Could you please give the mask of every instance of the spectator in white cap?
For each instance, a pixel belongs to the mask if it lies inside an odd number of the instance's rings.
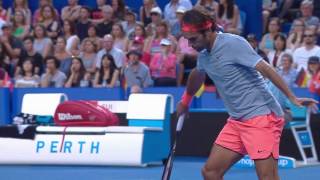
[[[176,12],[179,6],[180,8],[181,6],[188,10],[192,9],[192,2],[191,4],[190,0],[169,0],[171,1],[167,4],[166,5],[164,11],[164,19],[169,23],[169,27],[171,28],[177,20]]]
[[[155,0],[143,0],[143,6],[140,7],[140,21],[144,24],[142,25],[147,26],[150,22],[151,24],[151,10],[153,7],[157,7],[157,4]]]
[[[154,81],[154,86],[176,86],[176,59],[177,59],[175,54],[171,52],[171,48],[172,42],[168,39],[162,39],[160,43],[161,47],[161,52],[154,55],[151,61],[150,65],[151,75]]]
[[[179,38],[181,35],[181,26],[180,26],[182,18],[184,14],[187,10],[185,7],[181,6],[179,6],[176,12],[177,19],[176,20],[174,24],[172,25],[171,30],[171,34],[178,39],[179,39]]]
[[[152,36],[154,35],[156,31],[156,27],[162,20],[162,12],[160,8],[159,7],[155,7],[153,8],[152,8],[150,12],[151,16],[151,23],[149,23],[149,24],[146,28],[148,36]]]

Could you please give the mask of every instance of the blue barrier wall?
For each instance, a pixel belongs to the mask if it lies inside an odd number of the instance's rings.
[[[10,122],[10,93],[8,88],[0,88],[0,125],[7,124]]]
[[[256,34],[259,38],[261,37],[262,27],[262,1],[260,0],[236,0],[236,2],[239,7],[241,11],[245,12],[246,16],[245,33],[252,33]],[[142,4],[143,0],[125,0],[127,6],[131,8],[133,10],[138,13],[139,9]],[[53,0],[54,6],[60,11],[66,4],[67,6],[67,0]],[[96,1],[94,0],[79,0],[79,4],[84,5],[86,5],[92,8],[96,7]],[[40,0],[28,0],[30,9],[33,11],[38,8],[38,1]],[[164,6],[170,1],[168,0],[157,0],[158,5],[160,6],[162,10],[164,10]],[[4,0],[3,3],[6,8],[12,5],[13,0]],[[191,0],[191,1],[194,5],[197,1],[198,0]],[[107,1],[110,5],[111,0],[107,0]]]

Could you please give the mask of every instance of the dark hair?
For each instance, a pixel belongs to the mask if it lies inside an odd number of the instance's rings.
[[[27,36],[23,38],[23,42],[28,40],[32,41],[32,44],[34,42],[34,38],[31,36]]]
[[[280,40],[282,40],[284,44],[282,49],[280,50],[283,51],[286,49],[286,36],[280,33],[276,35],[275,34],[273,45],[274,43],[274,49],[275,47],[276,49],[275,44],[276,39],[280,38]]]
[[[227,14],[227,18],[229,19],[233,18],[234,14],[234,0],[226,0],[227,4],[226,12]],[[219,9],[218,12],[218,16],[220,19],[223,15],[225,11],[225,9],[223,5],[223,4],[220,3],[218,9]]]
[[[195,7],[195,8],[192,9],[188,11],[187,10],[183,16],[182,21],[183,23],[195,25],[195,26],[200,25],[207,22],[207,21],[211,21],[213,24],[211,28],[212,31],[215,31],[216,29],[216,25],[214,17],[210,15],[208,11],[206,11],[203,9]],[[203,33],[207,30],[201,30],[199,32]]]
[[[55,67],[58,69],[60,66],[60,61],[54,56],[47,56],[44,60],[45,63],[47,63],[47,61],[52,60],[54,60]]]
[[[43,36],[46,37],[47,37],[47,32],[45,27],[41,24],[36,24],[34,27],[34,37],[37,38],[38,38],[35,31],[36,28],[39,27],[41,28],[43,32]]]
[[[76,26],[74,22],[67,19],[68,20],[64,20],[63,23],[63,27],[64,25],[64,23],[67,22],[69,24],[70,28],[70,32],[72,35],[77,33],[76,30]]]
[[[77,78],[77,83],[78,85],[83,78],[85,76],[86,70],[84,66],[84,64],[81,58],[80,57],[72,56],[72,61],[74,60],[78,60],[80,63],[79,76]],[[70,70],[68,74],[68,80],[71,75],[71,69],[72,65],[70,65]]]
[[[26,75],[26,73],[24,69],[23,68],[23,64],[28,61],[30,61],[32,65],[32,71],[31,69],[32,75],[34,75],[34,71],[35,67],[34,62],[32,57],[26,57],[23,61],[21,71],[21,75],[24,76]]]
[[[90,14],[91,13],[91,9],[87,6],[81,6],[80,10],[83,9],[84,9]]]
[[[109,79],[107,79],[107,83],[110,83],[111,82],[114,71],[118,68],[117,67],[115,63],[114,57],[110,54],[108,53],[104,55],[103,55],[101,59],[101,65],[99,71],[99,79],[98,83],[101,84],[103,80],[103,78],[105,74],[104,75],[103,61],[105,58],[109,59],[111,63],[110,64]]]

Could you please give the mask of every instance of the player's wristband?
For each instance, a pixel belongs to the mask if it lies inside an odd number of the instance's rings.
[[[193,96],[189,94],[185,91],[182,96],[181,101],[182,104],[189,107],[192,101]]]

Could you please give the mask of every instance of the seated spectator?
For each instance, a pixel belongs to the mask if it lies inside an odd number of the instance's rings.
[[[89,40],[93,42],[94,42],[97,51],[101,49],[102,45],[102,40],[97,34],[97,27],[92,24],[92,25],[89,26],[88,31],[88,37],[83,40],[81,46],[82,49],[83,47],[83,42],[87,41],[85,40]]]
[[[59,66],[59,70],[65,74],[68,75],[70,71],[70,67],[72,62],[71,54],[66,51],[66,39],[62,36],[61,36],[57,38],[57,40],[56,45],[54,51],[54,55],[57,59],[58,60],[60,65]]]
[[[246,40],[247,38],[247,40],[252,47],[256,52],[259,55],[265,60],[268,62],[269,62],[269,60],[265,52],[261,50],[258,46],[258,41],[255,35],[253,34],[248,34]]]
[[[141,6],[139,12],[140,22],[142,22],[142,24],[146,27],[150,22],[151,24],[151,9],[158,6],[157,5],[157,4],[155,0],[143,0],[143,6]]]
[[[40,82],[40,78],[37,74],[33,73],[35,72],[33,63],[33,59],[29,57],[30,58],[26,58],[23,62],[21,72],[15,79],[15,87],[22,88],[39,87]]]
[[[313,16],[313,8],[314,10],[313,2],[309,0],[305,0],[301,2],[300,9],[302,17],[301,18],[304,22],[306,26],[316,26],[316,28],[319,24],[319,18],[315,16]]]
[[[106,0],[96,0],[97,7],[91,11],[91,19],[95,21],[97,20],[100,21],[103,19],[103,9],[107,7],[109,5],[106,5]]]
[[[286,53],[284,53],[281,57],[280,62],[281,60],[281,68],[277,71],[278,73],[283,79],[290,88],[297,87],[297,84],[295,82],[297,78],[297,70],[293,68],[293,59],[291,55]]]
[[[41,18],[41,14],[40,12],[41,8],[47,5],[53,6],[52,0],[39,0],[39,5],[38,9],[36,9],[33,15],[33,24],[38,24],[41,19],[40,16]],[[57,9],[54,8],[54,11],[56,15],[57,15],[55,20],[59,20],[59,11],[58,13]]]
[[[263,17],[263,34],[266,30],[267,24],[269,20],[270,17],[275,17],[277,14],[277,0],[264,0],[263,3],[263,9],[262,13]]]
[[[162,52],[158,53],[153,56],[151,61],[150,66],[151,75],[154,81],[154,86],[176,86],[177,82],[176,77],[176,59],[177,59],[176,55],[171,52],[171,44],[170,40],[166,39],[162,39],[160,43]]]
[[[140,36],[136,36],[132,43],[131,47],[130,47],[129,51],[132,50],[137,50],[141,52],[142,52],[142,57],[141,62],[142,62],[149,67],[149,66],[151,59],[151,54],[149,52],[143,51],[144,43],[144,38]]]
[[[320,67],[319,63],[320,63],[319,57],[315,56],[309,58],[309,63],[314,65],[310,65],[314,67],[310,67],[310,69],[314,69],[314,73],[315,72],[312,76],[309,84],[309,88],[310,92],[315,93],[318,95],[320,95],[320,71],[319,67]],[[318,69],[317,67],[318,65]]]
[[[92,74],[95,73],[96,67],[97,49],[97,45],[93,41],[89,39],[85,39],[83,43],[83,48],[80,54],[80,58],[82,59],[84,66],[87,72]]]
[[[151,21],[146,27],[147,35],[150,36],[150,37],[155,35],[156,33],[156,28],[158,24],[162,22],[162,12],[160,8],[158,7],[153,7],[151,10],[150,15],[151,13]]]
[[[79,5],[78,4],[78,0],[68,0],[68,5],[63,8],[62,7],[61,14],[61,18],[63,21],[68,20],[72,21],[73,22],[79,19],[80,14],[80,10],[81,6]]]
[[[3,0],[0,0],[0,20],[4,22],[7,20],[7,11],[3,6]]]
[[[27,36],[29,37],[24,38],[23,42],[24,44],[24,48],[19,59],[19,61],[16,68],[15,73],[16,76],[20,74],[23,67],[23,62],[27,59],[31,60],[33,65],[34,72],[33,73],[40,76],[42,74],[43,70],[43,57],[39,53],[35,51],[33,47],[34,40],[31,36]]]
[[[41,57],[46,57],[50,55],[51,55],[51,53],[53,46],[52,40],[47,36],[45,27],[43,25],[39,24],[34,27],[34,50],[40,54],[43,56]]]
[[[17,11],[22,11],[26,20],[26,24],[31,24],[31,12],[28,6],[28,0],[14,0],[11,7],[8,8],[7,17],[7,22],[10,22],[11,18],[12,20],[14,16],[16,12]]]
[[[192,2],[191,4],[190,0],[171,0],[165,5],[164,12],[164,20],[168,23],[169,29],[172,29],[173,26],[177,20],[176,11],[178,8],[179,7],[183,7],[188,10],[192,9]]]
[[[90,79],[90,75],[87,74],[83,63],[81,58],[77,57],[73,57],[72,59],[72,63],[70,67],[70,70],[68,75],[67,80],[64,86],[68,88],[73,87],[88,87],[89,85]]]
[[[259,46],[267,55],[271,50],[275,49],[274,48],[273,46],[274,42],[274,38],[280,31],[280,20],[277,18],[271,18],[268,25],[268,32],[265,34],[264,34]]]
[[[111,0],[111,5],[113,9],[114,15],[115,20],[113,21],[118,22],[123,21],[125,16],[126,8],[125,1],[123,0]]]
[[[120,49],[124,52],[126,52],[128,47],[128,38],[127,38],[124,30],[121,24],[118,23],[113,25],[111,35],[112,35],[114,39],[114,44],[112,45],[116,48]]]
[[[30,24],[27,24],[26,22],[26,18],[24,16],[23,12],[17,10],[15,14],[14,15],[12,25],[13,23],[13,36],[21,40],[25,37],[29,35],[30,31]]]
[[[289,33],[289,37],[287,39],[287,48],[293,52],[298,48],[302,46],[303,42],[303,38],[304,28],[305,27],[304,23],[301,19],[297,19],[293,22],[291,30],[292,29]]]
[[[101,67],[96,73],[94,80],[93,86],[96,87],[104,87],[111,88],[120,86],[119,75],[120,73],[116,66],[115,61],[112,55],[108,54],[105,54],[102,58],[101,63]]]
[[[47,35],[53,40],[55,40],[58,36],[58,34],[60,30],[60,25],[58,19],[59,19],[53,6],[51,5],[45,5],[41,7],[40,11],[40,15],[38,21],[38,23],[42,24],[45,27]]]
[[[103,49],[100,50],[97,55],[96,62],[96,68],[100,68],[101,66],[101,61],[103,56],[108,53],[109,54],[110,54],[114,57],[116,66],[119,68],[123,67],[125,61],[125,57],[124,53],[121,49],[114,47],[114,39],[112,35],[108,34],[109,35],[105,35],[103,39]]]
[[[275,68],[280,68],[281,64],[281,58],[284,53],[290,53],[290,51],[286,50],[286,38],[285,36],[281,34],[277,34],[274,38],[274,50],[270,51],[268,54],[268,59],[270,63],[270,65],[274,67]]]
[[[66,39],[66,51],[70,54],[74,54],[76,55],[78,51],[80,43],[80,39],[79,38],[76,34],[75,24],[72,21],[66,20],[63,23],[63,35]]]
[[[218,5],[217,19],[217,23],[222,26],[225,32],[227,32],[237,34],[241,34],[243,29],[240,17],[240,14],[238,6],[234,3],[234,0],[221,0],[219,6]]]
[[[138,23],[137,23],[132,34],[131,33],[131,37],[129,39],[128,46],[128,50],[132,50],[131,49],[133,43],[136,39],[137,38],[141,39],[144,47],[144,41],[147,37],[146,31],[143,25],[144,24]]]
[[[179,39],[179,38],[181,35],[181,26],[182,18],[186,10],[185,8],[181,6],[180,8],[179,6],[176,12],[177,19],[175,23],[173,24],[171,29],[171,33],[175,38]]]
[[[137,19],[137,16],[132,10],[128,9],[125,16],[125,21],[121,22],[121,24],[125,32],[127,38],[129,38],[129,39],[133,37],[133,35],[135,28],[137,24],[136,17]]]
[[[12,67],[10,63],[11,63],[9,58],[5,52],[4,45],[0,43],[0,68],[3,68],[6,72],[10,73],[8,72],[11,72],[11,67]]]
[[[168,39],[172,42],[171,49],[172,52],[176,52],[176,48],[177,42],[175,38],[175,37],[170,34],[169,28],[166,22],[164,21],[163,21],[157,25],[156,32],[154,36],[148,38],[145,44],[145,50],[143,51],[150,52],[152,56],[153,54],[161,52],[161,48],[160,41],[163,39]]]
[[[218,11],[218,8],[219,4],[214,0],[198,0],[196,4],[196,6],[200,6],[206,9],[210,12],[211,12],[211,15],[216,15]]]
[[[21,40],[18,39],[12,35],[12,25],[8,23],[2,26],[3,35],[1,36],[0,37],[0,44],[2,44],[3,50],[3,51],[9,58],[8,65],[12,67],[15,67],[18,61],[21,54],[21,50],[23,49],[23,45]],[[10,75],[10,71],[8,71]]]
[[[97,27],[98,33],[97,33],[99,37],[104,37],[106,35],[111,33],[113,24],[114,24],[113,19],[113,10],[111,6],[105,6],[107,7],[103,8],[103,17],[102,22],[98,23]]]
[[[0,68],[0,87],[6,87],[4,82],[6,77],[7,76],[8,76],[6,71],[4,71],[6,70],[1,67]]]
[[[88,37],[88,30],[91,24],[92,24],[89,19],[90,15],[90,9],[88,7],[84,7],[84,6],[80,8],[80,15],[78,20],[77,18],[76,25],[76,33],[80,40],[81,42],[84,38]]]
[[[139,86],[137,87],[143,88],[148,87],[153,85],[153,82],[151,77],[149,68],[143,63],[141,63],[141,60],[142,56],[141,52],[134,50],[130,51],[129,51],[127,55],[128,59],[128,64],[124,69],[124,77],[128,87],[130,88],[134,86]]]
[[[315,44],[316,43],[315,34],[314,30],[307,28],[306,28],[304,32],[304,43],[301,47],[296,49],[293,53],[293,58],[294,62],[297,67],[297,68],[299,72],[301,68],[304,68],[304,70],[307,70],[307,64],[309,57],[314,56],[320,56],[320,47]]]
[[[46,70],[44,74],[42,74],[41,79],[41,87],[54,87],[58,88],[59,87],[63,87],[66,80],[66,75],[58,69],[60,64],[58,58],[57,60],[54,56],[50,56],[45,58],[46,66]]]

